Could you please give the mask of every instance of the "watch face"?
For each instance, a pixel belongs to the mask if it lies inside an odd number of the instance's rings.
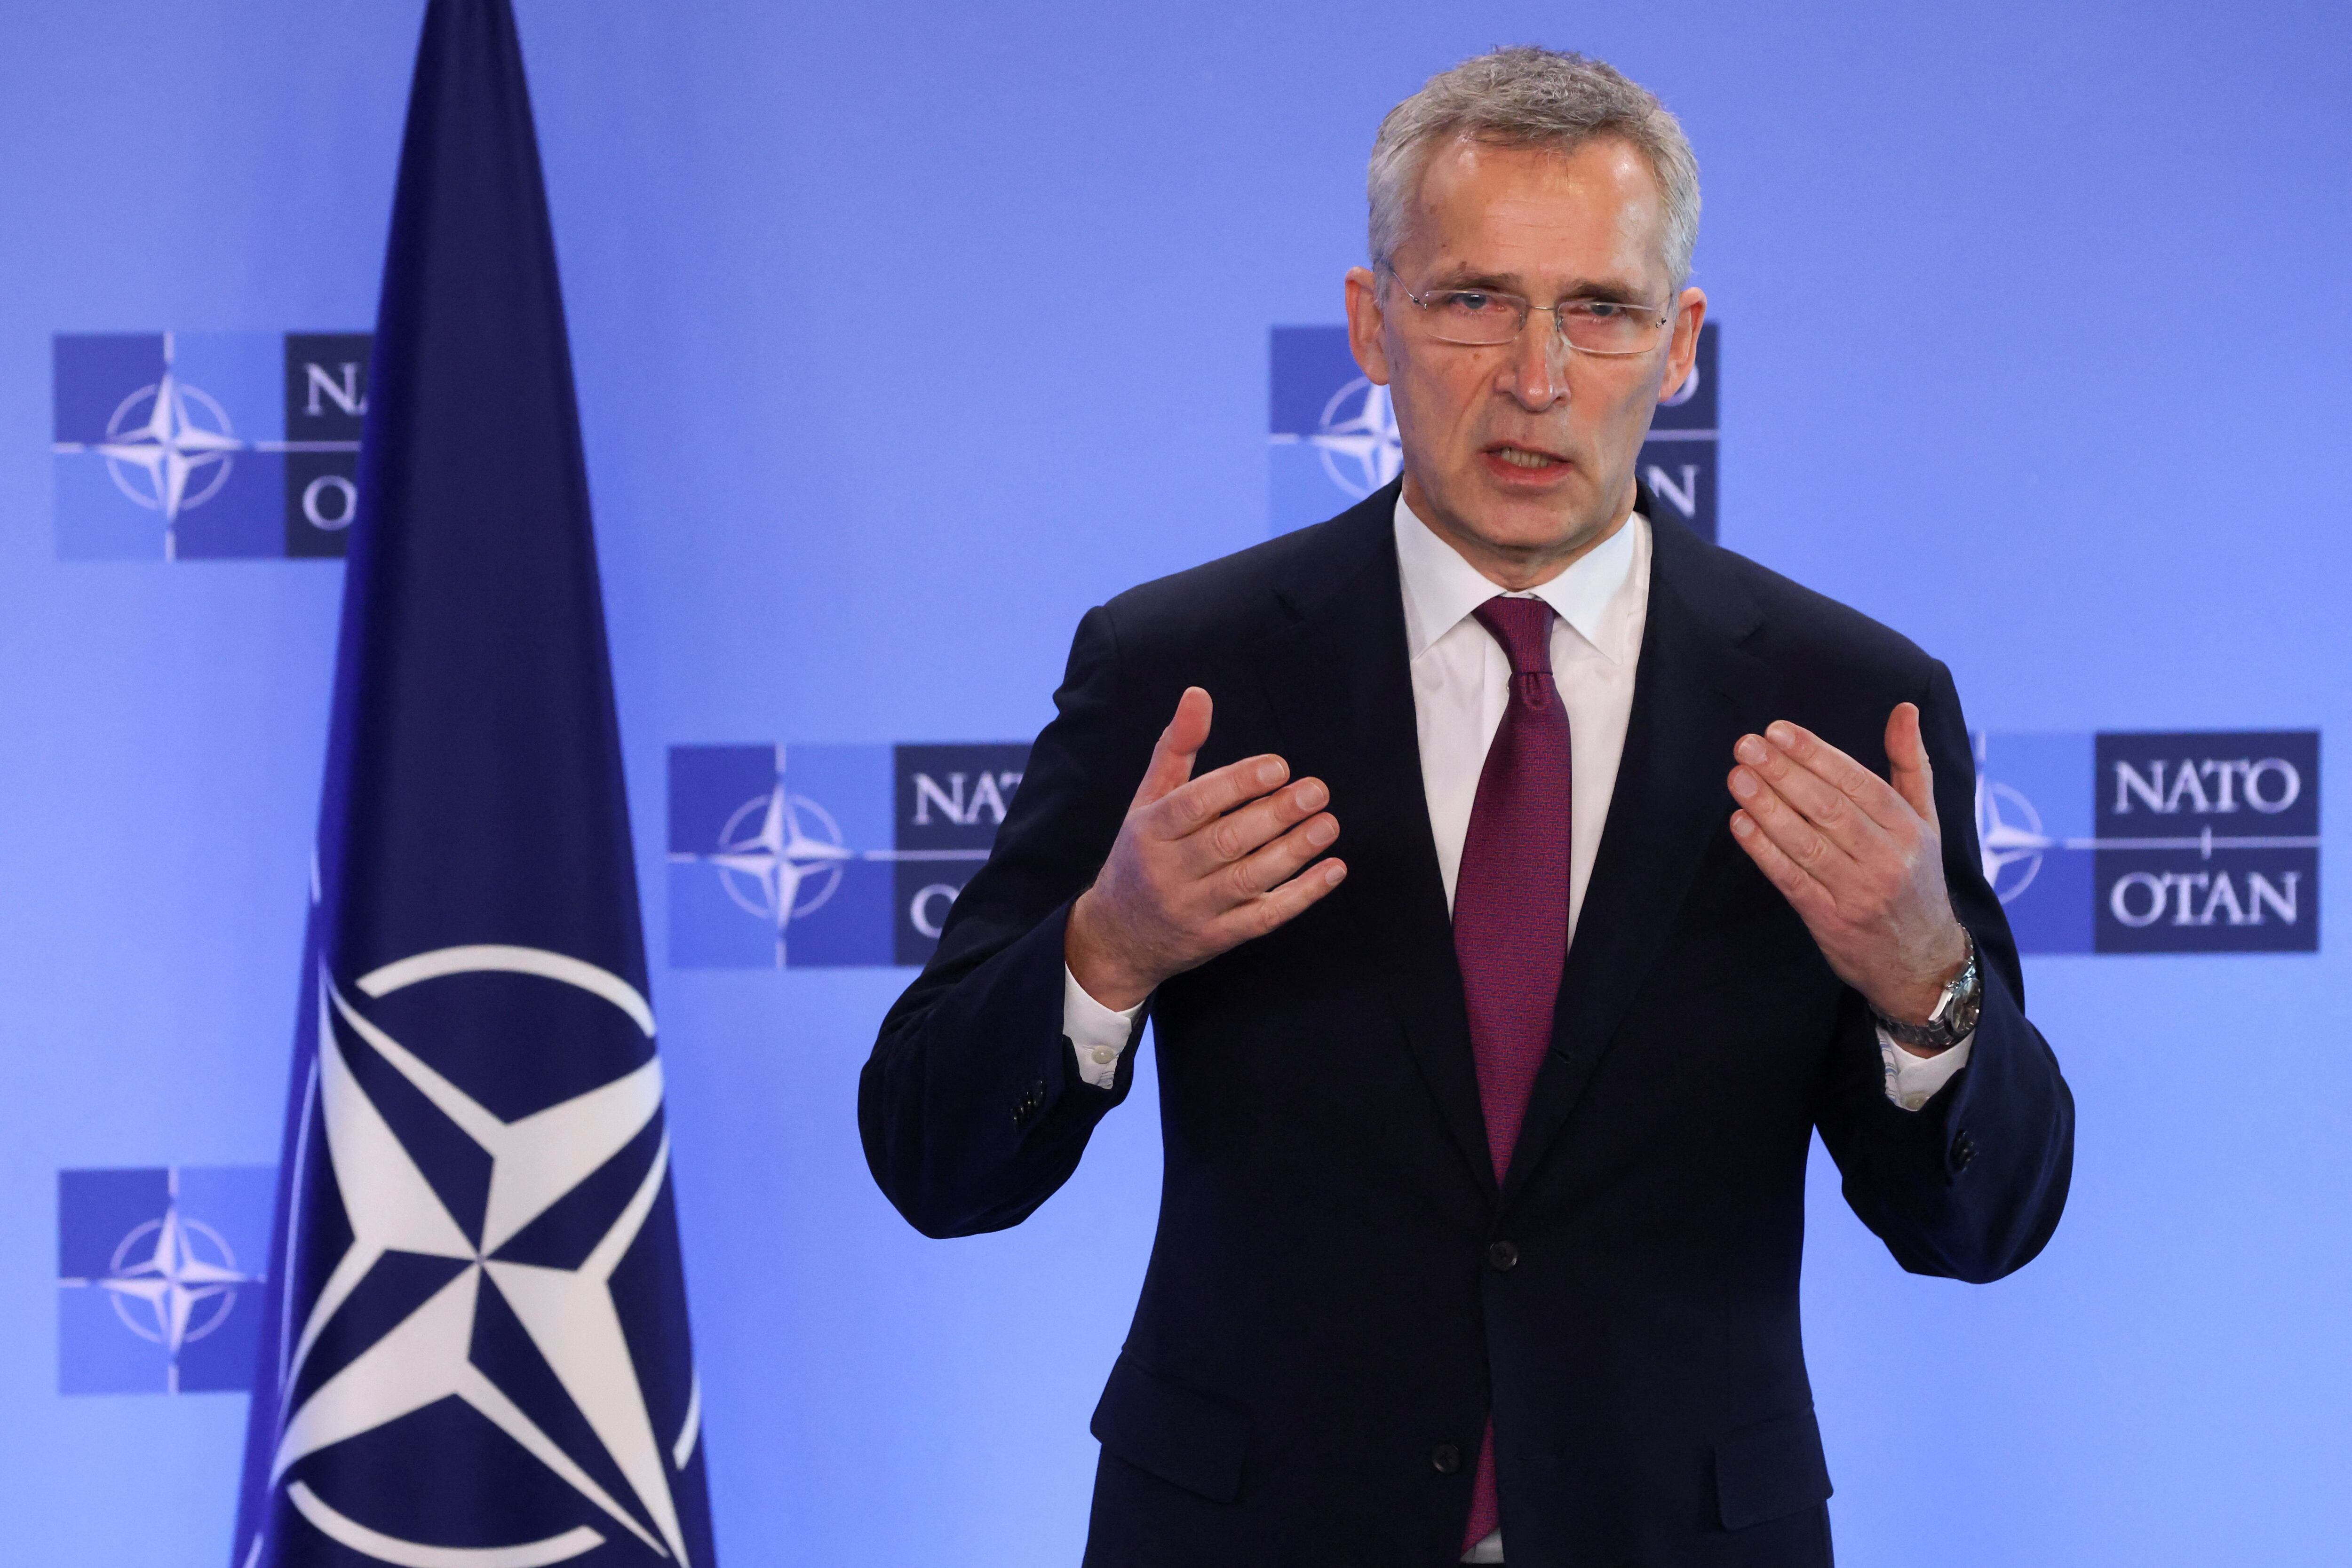
[[[1974,971],[1972,963],[1944,988],[1936,1006],[1927,1021],[1928,1027],[1937,1027],[1955,1020],[1966,999],[1973,988]]]
[[[1973,954],[1969,964],[1954,985],[1950,1018],[1955,1039],[1973,1031],[1981,1010],[1981,984],[1977,962]]]

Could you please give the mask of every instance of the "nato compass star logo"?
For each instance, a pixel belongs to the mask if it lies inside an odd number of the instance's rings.
[[[163,514],[169,554],[170,541],[182,511],[205,504],[219,491],[232,470],[233,455],[247,444],[234,435],[227,413],[208,392],[177,380],[167,362],[160,382],[136,389],[121,402],[109,421],[105,439],[95,445],[116,487],[137,506]]]
[[[289,1391],[269,1478],[312,1528],[365,1558],[394,1563],[555,1563],[630,1537],[656,1562],[689,1563],[672,1479],[691,1460],[698,1437],[698,1385],[675,1429],[658,1430],[624,1308],[626,1260],[664,1193],[669,1152],[658,1056],[605,1082],[526,1112],[488,1104],[425,1061],[466,1056],[424,1038],[435,1019],[451,1032],[480,1028],[486,1000],[500,1031],[625,1032],[650,1048],[656,1022],[646,998],[620,977],[566,955],[522,946],[469,946],[426,952],[368,973],[348,996],[321,968],[314,1103],[332,1188],[350,1238],[311,1299],[290,1313],[280,1387]],[[407,1444],[455,1427],[385,1429],[456,1406],[479,1418],[462,1434],[531,1470],[579,1521],[532,1539],[464,1549],[426,1541],[433,1498],[353,1494],[352,1474],[379,1474],[398,1450],[374,1447],[367,1461],[339,1469],[332,1450],[381,1434]],[[520,1496],[534,1482],[520,1472],[496,1484]],[[387,1024],[405,1018],[405,1042]]]
[[[2024,894],[2041,870],[2045,855],[2059,843],[2044,831],[2042,817],[2032,802],[2018,789],[1979,773],[1977,783],[1975,809],[1983,874],[2001,903],[2007,905]]]
[[[2310,731],[1979,733],[1971,738],[1978,769],[1974,812],[1984,875],[2001,902],[2020,950],[2026,953],[2315,952],[2318,943],[2318,735]]]
[[[68,1171],[60,1174],[60,1387],[66,1393],[229,1391],[249,1387],[257,1314],[252,1289],[262,1282],[258,1264],[266,1247],[274,1172],[268,1167],[171,1167],[152,1169]]]
[[[1269,524],[1274,534],[1318,522],[1365,497],[1393,479],[1402,471],[1402,449],[1388,388],[1374,384],[1355,362],[1344,327],[1274,327],[1270,340],[1269,413]]]
[[[857,857],[845,843],[841,826],[821,804],[787,790],[781,778],[765,795],[753,797],[737,809],[722,828],[716,852],[685,858],[715,866],[729,898],[742,911],[772,925],[781,951],[790,922],[814,914],[832,897],[842,881],[844,864]]]
[[[1323,409],[1318,430],[1307,436],[1307,443],[1319,453],[1324,469],[1333,484],[1353,499],[1365,498],[1397,476],[1402,468],[1402,444],[1388,388],[1358,375],[1334,392]]]
[[[982,864],[1026,768],[1026,746],[984,742],[876,745],[681,745],[669,748],[669,950],[672,963],[684,967],[800,968],[922,965],[932,956],[956,897]]]
[[[353,333],[177,333],[57,334],[53,340],[53,440],[57,549],[61,559],[201,559],[340,556],[356,500],[356,459],[364,410],[370,338]]]
[[[135,1228],[115,1249],[109,1274],[89,1282],[106,1292],[120,1321],[137,1336],[166,1347],[175,1364],[185,1345],[205,1338],[220,1328],[237,1301],[236,1286],[257,1283],[258,1276],[240,1271],[236,1255],[218,1231],[200,1219],[181,1215],[175,1204],[160,1218]]]

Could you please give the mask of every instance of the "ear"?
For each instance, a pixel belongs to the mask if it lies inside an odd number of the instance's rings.
[[[1659,396],[1663,400],[1679,391],[1690,374],[1707,304],[1704,291],[1696,287],[1685,287],[1677,298],[1679,311],[1673,325],[1665,371]]]
[[[1349,269],[1345,277],[1345,300],[1350,348],[1356,361],[1369,380],[1378,385],[1389,385],[1391,376],[1384,335],[1384,312],[1381,304],[1378,276],[1370,268],[1360,267]]]

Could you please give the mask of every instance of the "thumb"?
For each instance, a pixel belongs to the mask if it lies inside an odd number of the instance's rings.
[[[1191,686],[1181,695],[1173,717],[1160,737],[1133,802],[1136,807],[1148,806],[1167,795],[1190,779],[1195,759],[1210,733],[1213,703],[1205,689]]]
[[[1885,734],[1885,748],[1890,766],[1891,782],[1910,807],[1933,828],[1940,829],[1934,800],[1932,767],[1920,728],[1920,712],[1916,705],[1906,702],[1896,705],[1890,716]]]

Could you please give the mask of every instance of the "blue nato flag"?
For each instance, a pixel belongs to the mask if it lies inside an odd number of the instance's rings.
[[[664,1111],[590,514],[552,241],[518,41],[507,0],[434,0],[427,10],[403,145],[362,439],[271,1269],[232,1568],[275,1564],[710,1564],[714,1559]]]

